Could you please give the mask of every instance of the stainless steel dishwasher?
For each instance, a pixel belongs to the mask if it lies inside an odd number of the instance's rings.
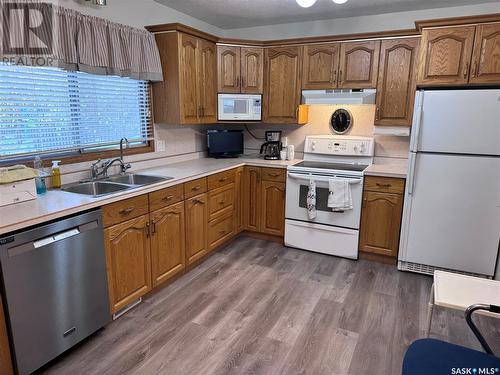
[[[0,238],[0,257],[6,306],[15,362],[19,374],[28,374],[34,371],[106,324],[110,320],[101,210],[96,210]]]

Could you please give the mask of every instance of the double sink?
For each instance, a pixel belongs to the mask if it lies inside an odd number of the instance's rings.
[[[140,174],[131,174],[117,175],[97,180],[83,181],[76,183],[67,185],[62,187],[61,190],[67,192],[97,197],[103,196],[152,184],[173,179],[173,177],[164,177]]]

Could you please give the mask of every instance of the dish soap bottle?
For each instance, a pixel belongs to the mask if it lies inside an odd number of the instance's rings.
[[[59,165],[60,161],[61,160],[56,160],[52,161],[52,171],[51,184],[52,188],[56,188],[56,189],[61,187],[61,174]]]
[[[46,193],[45,172],[43,171],[43,167],[41,159],[39,156],[36,156],[34,160],[34,167],[38,172],[38,177],[35,178],[36,190],[38,195],[42,195]]]

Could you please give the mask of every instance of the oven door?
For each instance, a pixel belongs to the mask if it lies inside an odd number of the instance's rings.
[[[317,174],[294,172],[289,171],[287,175],[286,204],[286,218],[289,219],[353,229],[359,229],[362,202],[363,180],[362,176],[332,175],[327,173]],[[329,191],[329,186],[328,181],[335,177],[339,177],[349,179],[353,203],[353,209],[340,212],[334,212],[327,206]],[[316,218],[312,220],[308,218],[307,209],[307,197],[310,179],[316,180]]]

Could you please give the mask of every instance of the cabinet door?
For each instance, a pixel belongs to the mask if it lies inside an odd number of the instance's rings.
[[[369,41],[365,42],[342,43],[340,53],[340,63],[339,70],[338,87],[343,88],[375,88],[377,83],[378,64],[379,60],[380,41]]]
[[[180,119],[181,123],[190,124],[198,123],[200,114],[199,97],[200,90],[198,84],[200,79],[199,74],[198,39],[190,35],[179,33],[179,69],[180,91]]]
[[[152,276],[153,286],[157,286],[165,282],[183,270],[185,265],[185,241],[184,218],[184,202],[180,202],[151,213],[151,247],[152,269]]]
[[[121,309],[151,290],[151,265],[150,250],[149,227],[149,219],[148,215],[143,215],[120,224],[114,225],[104,230],[110,304],[111,313],[115,313]]]
[[[284,236],[285,210],[285,183],[270,181],[262,181],[261,186],[261,232],[280,236]]]
[[[241,77],[241,55],[240,57],[241,48],[233,46],[217,46],[218,91],[222,93],[239,93],[241,89],[240,83]]]
[[[477,25],[476,29],[474,48],[473,63],[471,74],[470,82],[479,84],[484,83],[500,83],[500,23]]]
[[[199,103],[201,112],[200,119],[200,123],[214,123],[217,119],[217,97],[217,63],[216,46],[214,43],[201,39],[199,41],[199,52],[200,56],[199,61],[199,77],[198,84],[200,89],[199,98]]]
[[[418,84],[423,85],[436,85],[465,84],[468,82],[471,57],[475,30],[475,26],[462,26],[458,27],[431,29],[424,29],[422,33],[422,38],[419,62]]]
[[[304,47],[303,69],[302,78],[302,88],[307,90],[314,89],[331,89],[337,87],[337,73],[339,62],[340,45],[336,44],[329,44],[325,45],[310,45]]]
[[[186,200],[185,213],[186,246],[186,261],[187,265],[191,264],[206,254],[207,254],[207,227],[208,219],[207,198],[207,194],[205,193]]]
[[[247,230],[256,231],[260,231],[261,226],[260,223],[260,211],[261,201],[260,197],[261,191],[261,168],[257,167],[245,167],[244,176],[244,204],[245,226]]]
[[[403,202],[403,196],[399,194],[373,192],[371,191],[365,191],[364,193],[361,224],[360,229],[360,250],[366,252],[379,254],[392,257],[397,257],[400,232],[401,218]]]
[[[235,232],[238,233],[244,230],[244,212],[245,200],[243,191],[244,183],[244,167],[240,167],[236,169],[235,182],[235,218],[234,222],[235,226]]]
[[[263,77],[264,55],[263,48],[255,48],[241,47],[241,93],[260,94],[263,92]]]
[[[270,48],[265,50],[265,70],[264,121],[271,123],[298,123],[297,117],[301,96],[301,78],[302,46],[295,46],[293,47],[288,47]]]
[[[394,125],[411,126],[412,121],[416,84],[417,62],[418,60],[419,38],[387,40],[382,41],[381,50],[378,82],[377,87],[376,112],[375,125]]]

